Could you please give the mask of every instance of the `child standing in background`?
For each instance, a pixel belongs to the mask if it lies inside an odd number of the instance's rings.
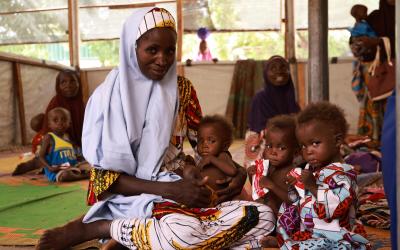
[[[369,241],[362,236],[365,232],[363,226],[356,221],[355,214],[357,184],[356,183],[356,174],[352,166],[344,163],[340,153],[340,147],[347,132],[348,126],[342,110],[335,105],[325,102],[308,105],[297,117],[297,137],[300,144],[303,156],[308,163],[304,170],[299,170],[300,175],[297,179],[291,176],[287,180],[289,184],[294,184],[298,187],[305,187],[302,192],[298,189],[297,199],[292,205],[282,204],[279,212],[277,224],[278,241],[281,249],[367,249],[371,247]]]
[[[42,141],[42,145],[39,152],[39,160],[44,168],[45,174],[49,181],[54,182],[63,182],[79,180],[88,178],[88,172],[76,167],[78,160],[75,151],[74,145],[69,141],[69,137],[66,132],[69,128],[71,123],[71,119],[69,111],[63,108],[58,107],[53,109],[48,112],[48,124],[49,132],[44,137]]]

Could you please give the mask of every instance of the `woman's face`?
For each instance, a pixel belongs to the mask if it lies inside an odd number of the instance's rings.
[[[59,88],[61,92],[61,95],[67,98],[71,98],[75,97],[78,93],[79,88],[79,84],[76,78],[74,77],[70,74],[63,73],[60,75],[59,82]]]
[[[269,64],[267,74],[268,79],[273,85],[278,86],[284,85],[288,82],[289,78],[289,69],[287,63],[281,59],[273,59]]]
[[[146,32],[137,42],[137,48],[136,50],[139,67],[142,73],[148,78],[152,80],[161,80],[165,75],[168,71],[171,66],[174,62],[175,58],[176,46],[176,33],[172,30],[168,28],[155,28]]]

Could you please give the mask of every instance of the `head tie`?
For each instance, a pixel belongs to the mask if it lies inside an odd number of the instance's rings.
[[[175,21],[173,17],[166,9],[160,8],[155,8],[150,11],[146,13],[142,21],[139,26],[138,34],[137,35],[137,39],[138,39],[145,33],[149,30],[155,28],[167,28],[165,27],[171,28],[175,30]]]

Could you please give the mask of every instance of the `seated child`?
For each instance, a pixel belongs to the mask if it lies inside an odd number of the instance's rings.
[[[250,180],[255,179],[257,183],[253,182],[253,186],[255,185],[260,188],[257,190],[253,189],[256,193],[253,194],[253,198],[269,206],[274,212],[276,216],[280,206],[283,201],[288,202],[288,186],[285,182],[287,174],[294,168],[293,161],[295,156],[299,149],[295,131],[296,126],[294,117],[290,115],[280,115],[272,118],[267,122],[266,131],[264,136],[265,146],[263,153],[263,159],[256,160],[248,169]],[[264,189],[267,192],[256,192]],[[266,174],[261,174],[264,170]]]
[[[68,110],[71,114],[71,124],[67,132],[73,142],[80,146],[84,114],[84,104],[82,96],[82,88],[77,75],[74,71],[68,70],[64,70],[59,72],[56,78],[56,86],[55,84],[56,95],[52,98],[47,106],[45,113],[40,113],[32,118],[30,124],[33,131],[37,132],[32,141],[32,153],[37,155],[44,135],[48,132],[47,121],[48,117],[47,116],[49,111],[57,107],[62,107]],[[18,164],[12,174],[13,175],[20,175],[36,169],[40,169],[42,165],[40,161],[36,157],[28,161]]]
[[[351,165],[345,164],[340,153],[340,147],[347,133],[348,127],[343,111],[335,105],[327,102],[320,102],[309,105],[298,114],[296,133],[302,152],[303,157],[308,163],[305,169],[296,169],[299,174],[296,178],[290,174],[287,179],[288,183],[296,186],[296,199],[291,205],[283,203],[280,208],[277,223],[278,242],[281,249],[370,249],[370,243],[365,237],[365,232],[361,224],[356,221],[356,192],[357,188],[355,171]]]
[[[368,15],[368,9],[365,5],[357,4],[352,7],[350,12],[352,16],[356,19],[356,22],[353,28],[350,28],[351,36],[357,37],[360,36],[364,36],[366,35],[370,37],[377,37],[376,33],[368,23],[366,20]]]
[[[50,182],[64,182],[85,179],[89,177],[88,171],[77,166],[78,162],[74,146],[69,140],[68,135],[66,132],[71,124],[71,120],[69,111],[63,108],[58,107],[49,111],[48,116],[48,122],[49,132],[44,136],[39,153],[39,160],[44,168],[44,172]]]
[[[253,199],[267,205],[273,210],[275,217],[277,216],[280,205],[284,202],[290,202],[288,194],[289,185],[285,182],[287,174],[295,167],[293,161],[299,150],[299,146],[296,137],[296,125],[295,118],[290,115],[279,115],[268,120],[264,135],[265,147],[263,154],[263,159],[258,159],[247,169],[249,176],[252,181],[253,193]],[[263,239],[261,243],[263,247],[277,247],[276,239],[272,236],[268,236]]]
[[[205,116],[200,122],[198,132],[198,139],[197,152],[201,158],[198,164],[194,164],[194,160],[189,158],[183,171],[184,177],[196,180],[203,179],[208,187],[214,192],[219,190],[225,187],[226,180],[236,175],[238,170],[238,166],[233,160],[231,155],[228,150],[233,140],[232,133],[232,127],[225,118],[219,115]],[[211,206],[217,205],[215,203],[217,197],[214,197]]]

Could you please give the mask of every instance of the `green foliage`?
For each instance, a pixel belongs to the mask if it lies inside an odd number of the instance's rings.
[[[230,33],[214,33],[208,38],[208,42],[212,55],[220,60],[256,59],[260,60],[262,59],[266,59],[273,55],[284,55],[284,40],[283,35],[279,32],[232,32]],[[200,41],[195,34],[184,35],[183,44],[183,56],[184,60],[189,58],[191,59],[195,59],[198,51],[198,45]]]
[[[119,59],[119,40],[110,40],[106,41],[95,41],[83,43],[89,48],[89,53],[92,57],[97,58],[100,62],[102,66],[113,66],[118,65]]]
[[[280,32],[233,32],[229,33],[214,33],[207,39],[212,55],[220,60],[257,59],[255,60],[267,59],[273,55],[284,55],[284,35]],[[328,36],[328,53],[329,57],[337,57],[350,55],[350,49],[348,44],[349,34],[347,30],[330,30]],[[196,58],[200,41],[195,34],[185,34],[183,41],[183,60]],[[296,54],[297,58],[308,59],[308,31],[298,31],[296,38]]]
[[[348,43],[350,35],[347,30],[330,30],[328,33],[328,57],[334,57],[351,56],[350,48]],[[308,59],[308,31],[301,30],[303,31],[297,31],[296,36],[296,41],[297,45],[296,50],[296,54],[297,58]]]
[[[0,51],[16,54],[22,55],[38,59],[45,59],[49,58],[49,52],[47,49],[47,45],[45,44],[26,44],[24,45],[4,45],[0,46]]]
[[[280,32],[214,32],[207,40],[212,56],[221,60],[256,59],[266,59],[273,55],[284,55],[284,34]],[[44,12],[39,14],[18,14],[12,19],[8,16],[0,16],[0,38],[10,39],[27,39],[34,34],[40,40],[58,40],[65,37],[65,24],[60,22],[55,13]],[[231,27],[240,27],[240,12],[230,0],[197,0],[194,5],[202,7],[205,13],[204,17],[209,17],[204,20],[198,19],[207,27],[214,29],[225,29]],[[81,61],[89,60],[92,62],[99,61],[102,66],[110,66],[117,65],[119,60],[119,40],[100,41],[82,42],[81,47]],[[60,61],[68,61],[68,47],[64,43],[63,48],[54,48],[58,45],[38,44],[12,45],[0,46],[0,51],[4,51],[41,59]],[[328,39],[329,57],[336,57],[349,55],[348,32],[344,30],[330,30]],[[65,0],[55,0],[51,1],[39,0],[35,2],[19,0],[0,1],[0,8],[6,10],[17,10],[29,8],[34,8],[38,6],[46,7],[65,6]],[[183,38],[183,60],[190,58],[196,60],[200,41],[195,34],[185,34]],[[296,37],[296,58],[308,58],[308,31],[298,31]],[[372,2],[377,0],[368,0],[368,5],[373,9],[378,6],[371,6]],[[93,0],[85,0],[90,2]]]
[[[257,60],[266,59],[273,55],[284,55],[284,37],[282,33],[278,32],[233,32],[231,33],[214,33],[207,39],[212,55],[220,60],[256,59]],[[68,61],[68,45],[64,43],[57,53],[54,44],[36,44],[14,45],[6,45],[0,46],[0,51],[18,54],[34,58],[58,61]],[[94,41],[82,43],[81,50],[85,49],[86,53],[81,53],[81,59],[90,58],[93,60],[98,60],[102,66],[114,66],[118,64],[119,60],[119,40],[109,40],[105,41]],[[348,41],[349,35],[346,30],[329,31],[328,39],[329,57],[337,57],[350,55]],[[200,41],[196,34],[185,34],[183,41],[183,62],[187,59],[195,60],[197,56]],[[296,50],[297,58],[308,58],[308,31],[298,31],[296,38],[297,45]]]
[[[236,23],[238,19],[237,17],[239,14],[239,10],[235,9],[231,3],[230,4],[231,0],[209,0],[208,3],[208,11],[210,15],[212,25],[211,27],[218,29],[224,28],[225,25],[228,24],[235,26],[235,21]]]
[[[330,30],[328,34],[328,56],[331,57],[352,56],[349,45],[349,41],[350,35],[349,31],[345,30]]]
[[[67,10],[57,10],[55,11],[51,11],[28,13],[21,13],[1,15],[0,18],[0,42],[9,44],[16,43],[31,43],[68,41],[68,36],[66,32],[68,29],[68,19],[64,17],[67,15]],[[47,1],[49,4],[45,4],[46,1],[41,0],[41,2],[33,1],[12,0],[10,1],[0,1],[0,10],[5,11],[7,10],[14,11],[39,8],[37,7],[39,6],[43,8],[50,7],[67,7],[66,2],[62,3],[58,0],[59,4],[54,6],[49,2],[58,2],[56,1]]]

